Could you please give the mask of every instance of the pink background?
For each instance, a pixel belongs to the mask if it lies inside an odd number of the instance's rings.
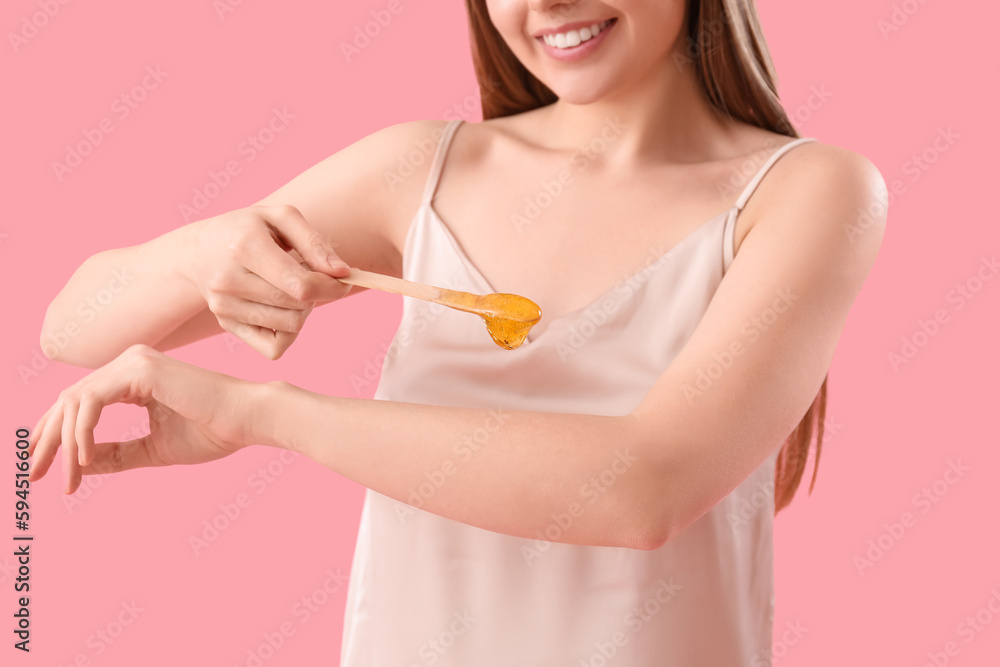
[[[1000,616],[987,608],[1000,609],[1000,548],[996,519],[998,440],[994,418],[1000,362],[996,349],[1000,279],[989,281],[961,309],[948,295],[1000,249],[996,207],[997,5],[980,2],[973,17],[956,3],[897,1],[899,30],[883,36],[877,22],[891,20],[894,2],[847,0],[837,3],[759,2],[763,25],[779,74],[782,99],[803,134],[865,154],[898,189],[879,259],[847,322],[830,374],[831,430],[814,494],[801,493],[776,523],[775,663],[782,665],[926,664],[994,665],[1000,652]],[[14,430],[35,420],[85,370],[54,363],[23,379],[18,368],[30,366],[46,306],[81,262],[102,249],[139,243],[185,223],[178,209],[229,160],[239,160],[243,169],[199,217],[249,205],[326,156],[386,125],[418,118],[479,118],[462,5],[403,0],[403,10],[349,63],[339,49],[385,0],[242,2],[220,18],[211,0],[163,3],[92,0],[67,4],[16,51],[7,35],[0,59],[4,84],[4,215],[0,225],[0,264],[4,283],[3,436],[6,462],[0,540],[11,546]],[[12,649],[13,547],[0,547],[2,664],[241,665],[286,621],[295,630],[263,665],[337,664],[346,587],[322,593],[328,571],[349,572],[363,489],[304,458],[286,464],[262,447],[201,467],[135,471],[89,482],[68,506],[54,475],[32,486],[32,653]],[[231,338],[213,338],[174,353],[185,360],[251,380],[282,379],[329,395],[358,396],[350,381],[388,345],[400,314],[398,296],[367,293],[315,313],[294,347],[275,364]],[[115,129],[60,182],[51,164],[107,117]],[[238,151],[242,140],[266,126],[276,106],[295,117],[252,162]],[[251,503],[197,556],[188,542],[242,493]],[[907,363],[894,370],[888,359],[941,308],[948,318]],[[158,65],[167,76],[125,118],[113,103]],[[142,412],[121,406],[107,412],[97,435],[118,440],[142,422]],[[18,32],[39,8],[38,0],[6,0],[0,21],[5,33]],[[932,148],[939,129],[950,127],[959,137],[940,155]],[[141,610],[121,634],[115,622],[132,602]],[[873,547],[882,544],[882,556],[861,572],[856,562]],[[804,105],[820,86],[832,95],[816,109]],[[968,468],[952,484],[943,481],[951,461]],[[888,529],[908,511],[914,518],[895,538]],[[914,172],[911,159],[927,150],[934,163]],[[308,618],[295,606],[311,595],[317,603]],[[978,631],[961,623],[981,610]],[[915,498],[926,486],[936,502]]]

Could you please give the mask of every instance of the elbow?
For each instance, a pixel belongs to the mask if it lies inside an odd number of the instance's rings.
[[[68,335],[63,332],[54,324],[53,309],[54,302],[47,307],[38,341],[41,352],[48,360],[55,361],[63,361],[65,349],[69,344],[70,340]]]
[[[610,538],[605,540],[603,544],[634,550],[651,551],[658,549],[668,542],[672,536],[672,532],[665,521],[647,519],[648,514],[643,514],[643,519],[631,522],[630,527],[625,526],[623,521],[613,521],[610,530],[612,534]]]
[[[668,486],[663,475],[659,474],[657,466],[649,465],[640,469],[628,488],[628,498],[619,498],[619,509],[618,516],[633,516],[633,521],[619,521],[614,529],[618,531],[616,542],[621,546],[637,550],[650,551],[660,548],[676,534],[676,522],[672,512],[673,504],[669,499]]]
[[[624,542],[623,546],[637,550],[650,551],[660,548],[676,535],[677,520],[676,479],[672,479],[670,471],[673,467],[664,455],[664,443],[658,438],[651,439],[643,437],[641,429],[633,432],[635,437],[628,438],[632,451],[636,452],[628,485],[622,487],[628,497],[619,498],[620,507],[623,511],[620,515],[633,517],[628,534],[618,542]],[[634,420],[632,425],[638,427]]]
[[[622,520],[627,514],[622,511],[614,511],[601,534],[600,540],[588,541],[579,543],[594,546],[609,546],[634,550],[651,551],[662,547],[672,535],[665,522],[647,519],[648,513],[641,513],[641,518],[632,521]]]
[[[50,305],[49,311],[47,311],[39,337],[39,345],[42,355],[50,361],[56,361],[85,368],[96,368],[103,364],[103,360],[96,360],[92,355],[82,354],[79,345],[74,343],[76,338],[80,333],[80,325],[72,320],[65,323],[61,326],[53,321]]]
[[[643,513],[643,520],[637,522],[638,526],[629,540],[628,547],[638,550],[649,551],[658,549],[665,545],[673,536],[673,532],[669,524],[660,513]]]
[[[95,360],[85,355],[81,355],[76,351],[60,347],[52,342],[52,339],[43,334],[40,340],[40,347],[43,355],[50,361],[54,361],[82,368],[93,369],[100,367],[103,363]]]
[[[75,292],[69,285],[80,273],[87,274],[91,271],[91,264],[99,254],[86,259],[74,273],[69,282],[52,300],[46,308],[39,336],[39,349],[46,359],[85,368],[97,368],[111,360],[100,354],[102,345],[101,336],[95,336],[93,331],[87,330],[105,303],[99,300],[97,304],[84,301],[74,304]]]

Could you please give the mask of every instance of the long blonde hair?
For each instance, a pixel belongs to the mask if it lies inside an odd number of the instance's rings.
[[[777,78],[752,0],[687,0],[686,47],[677,57],[679,67],[693,66],[711,105],[722,115],[790,137],[799,138],[780,102],[775,85]],[[521,64],[492,24],[484,0],[466,0],[470,26],[474,67],[480,86],[484,120],[520,113],[557,101],[556,95]],[[775,514],[790,503],[800,483],[812,441],[816,441],[815,463],[809,493],[813,490],[821,452],[825,420],[828,374],[824,379],[817,395],[801,421],[787,437],[776,460],[774,500]]]

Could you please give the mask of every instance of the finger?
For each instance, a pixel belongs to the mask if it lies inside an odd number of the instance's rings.
[[[52,411],[51,405],[50,407],[37,422],[29,438],[29,444],[28,451],[29,457],[34,455],[40,436],[49,417]]]
[[[251,301],[282,308],[299,309],[310,307],[312,301],[321,300],[327,302],[333,301],[344,297],[351,290],[353,286],[308,270],[308,266],[299,264],[315,281],[313,286],[314,292],[311,301],[302,301],[294,298],[281,289],[273,285],[256,274],[248,271],[235,279],[231,289],[223,290],[226,294]]]
[[[213,295],[212,302],[209,307],[217,316],[273,330],[294,333],[300,332],[312,308],[306,307],[299,309],[278,308],[265,304],[225,295]]]
[[[308,307],[308,302],[299,301],[254,273],[242,267],[237,272],[224,274],[215,279],[211,288],[217,294],[230,296],[281,308],[296,309],[303,309]]]
[[[265,234],[248,238],[240,249],[238,257],[246,269],[300,302],[316,301],[320,296],[326,297],[331,294],[346,293],[346,286],[334,277],[315,271],[311,271],[296,261],[276,244],[274,239]],[[345,270],[344,275],[350,272]]]
[[[150,451],[150,434],[141,438],[122,442],[109,442],[96,444],[94,458],[88,465],[83,467],[81,471],[83,475],[108,474],[138,468],[161,465],[151,458]]]
[[[310,224],[299,210],[292,206],[267,206],[258,208],[257,212],[261,215],[281,241],[296,251],[312,270],[324,273],[334,277],[345,277],[349,272],[347,263],[342,260],[328,241],[317,229]]]
[[[81,479],[78,458],[77,445],[75,435],[76,416],[78,409],[78,404],[67,403],[64,408],[61,432],[63,465],[66,482],[63,493],[72,494],[79,485]]]
[[[296,339],[297,334],[286,332],[277,332],[243,322],[239,322],[228,318],[220,317],[218,321],[221,327],[239,338],[256,350],[271,360],[278,360]]]
[[[36,481],[45,475],[52,463],[59,445],[62,419],[62,402],[59,401],[50,412],[49,416],[39,437],[29,476],[29,481]]]
[[[102,411],[102,404],[88,395],[81,399],[80,407],[77,417],[75,432],[77,444],[79,449],[78,462],[81,466],[87,466],[92,462],[95,450],[94,433]]]

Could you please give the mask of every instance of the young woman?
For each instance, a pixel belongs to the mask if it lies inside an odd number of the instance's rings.
[[[483,123],[420,121],[388,127],[331,156],[254,205],[188,225],[139,246],[106,251],[86,260],[48,309],[43,329],[59,331],[78,302],[122,268],[135,276],[128,288],[59,354],[62,361],[99,369],[63,392],[34,430],[32,480],[44,476],[61,445],[67,493],[77,489],[82,474],[215,460],[252,444],[293,449],[368,488],[350,583],[342,657],[344,665],[759,665],[769,658],[773,604],[771,519],[796,491],[812,440],[821,443],[827,372],[840,332],[881,244],[885,217],[856,218],[886,198],[884,180],[866,157],[796,135],[778,101],[772,67],[751,0],[468,0],[474,59],[483,94]],[[313,307],[359,292],[340,282],[350,266],[474,293],[517,292],[539,303],[544,316],[520,348],[507,352],[491,342],[477,317],[408,299],[374,401],[318,395],[283,382],[256,384],[181,363],[162,351],[229,330],[273,360],[291,345]],[[117,401],[143,404],[150,413],[151,435],[124,443],[94,443],[93,432],[103,407]],[[399,158],[430,144],[434,159],[414,160],[414,174],[398,173]]]

